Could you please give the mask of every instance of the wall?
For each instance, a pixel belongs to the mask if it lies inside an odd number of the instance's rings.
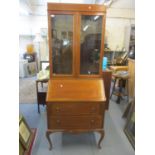
[[[24,53],[26,52],[26,47],[28,44],[32,44],[33,42],[33,38],[35,37],[31,36],[27,36],[29,35],[25,36],[27,35],[23,36],[19,36],[19,47],[20,51],[19,55],[20,53],[20,58],[22,58]]]
[[[41,56],[41,60],[48,60],[48,51],[47,38],[43,38],[43,42],[38,45],[38,43],[34,43],[33,41],[37,33],[40,33],[42,28],[47,28],[47,17],[45,16],[20,16],[19,19],[19,51],[20,58],[22,58],[23,53],[27,52],[26,51],[26,48],[27,44],[32,43],[33,43],[35,47],[35,51],[38,53],[40,48]]]
[[[36,35],[36,33],[39,33],[41,28],[47,28],[47,16],[20,16],[19,19],[19,35]]]
[[[134,4],[134,0],[118,0],[112,4],[107,10],[106,21],[106,40],[108,44],[108,47],[112,50],[120,50],[124,47],[126,34],[125,35],[125,31],[126,27],[130,27],[130,25],[135,23],[135,12],[134,8],[135,8]],[[39,32],[40,32],[40,28],[47,28],[47,21],[46,10],[44,16],[40,16],[38,13],[38,16],[28,16],[30,17],[24,16],[20,16],[19,22],[20,26],[19,33],[21,35],[34,35]],[[23,49],[21,42],[19,42],[20,46]],[[41,10],[43,10],[43,7],[40,7]],[[38,10],[39,10],[38,6],[37,9]]]
[[[106,22],[106,38],[109,48],[113,50],[120,50],[125,47],[125,38],[126,38],[128,34],[126,34],[126,28],[131,26],[131,25],[135,23],[135,9],[134,11],[135,5],[135,1],[133,0],[118,0],[112,4],[110,8],[107,9]]]
[[[108,44],[108,47],[113,50],[120,50],[124,48],[125,46],[125,39],[126,35],[129,35],[125,33],[125,30],[128,26],[129,28],[131,24],[134,24],[134,20],[127,19],[125,18],[126,19],[119,18],[115,19],[117,18],[107,18],[106,23],[106,32],[105,36]]]

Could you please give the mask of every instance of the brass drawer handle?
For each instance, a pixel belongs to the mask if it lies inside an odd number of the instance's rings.
[[[95,121],[92,119],[91,122],[93,125]]]
[[[60,112],[60,108],[58,107],[56,107],[56,112]]]
[[[60,124],[60,120],[56,120],[56,123],[59,124]]]
[[[96,107],[92,107],[91,110],[91,112],[95,112],[96,111]]]
[[[92,7],[90,6],[88,7],[89,11]]]

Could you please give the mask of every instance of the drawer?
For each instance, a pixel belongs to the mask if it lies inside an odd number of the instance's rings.
[[[70,117],[72,116],[66,116],[64,117],[49,117],[48,120],[48,128],[51,129],[99,129],[103,128],[103,117],[101,116],[93,116],[95,117],[89,116],[83,116],[79,117],[74,116]]]
[[[47,105],[47,109],[48,115],[53,115],[51,116],[56,115],[80,115],[87,114],[85,115],[92,114],[100,114],[100,110],[104,107],[100,108],[101,104],[99,103],[48,103]]]

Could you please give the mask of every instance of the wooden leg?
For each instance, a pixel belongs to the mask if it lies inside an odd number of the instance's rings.
[[[46,137],[49,143],[49,150],[53,149],[52,148],[52,143],[50,138],[50,134],[53,132],[48,130],[46,132]]]
[[[116,101],[117,104],[120,104],[121,99],[122,89],[123,85],[122,87],[123,83],[123,80],[121,78],[119,81],[119,94]]]
[[[98,148],[101,149],[101,143],[104,137],[104,130],[100,130],[102,131],[98,131],[101,135],[101,136],[98,142]]]
[[[128,79],[126,80],[126,84],[127,96],[127,100],[129,103],[129,95],[128,86],[129,88],[128,83]]]
[[[110,97],[110,100],[112,96],[114,91],[115,91],[115,87],[116,81],[117,79],[115,77],[113,86]]]
[[[128,103],[128,104],[122,116],[122,118],[127,118],[131,105],[131,103]]]
[[[39,103],[38,104],[38,112],[40,115],[40,110]]]

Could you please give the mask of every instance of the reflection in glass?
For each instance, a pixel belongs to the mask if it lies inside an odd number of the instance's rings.
[[[81,44],[80,59],[81,63],[80,61],[80,74],[99,74],[99,63],[100,55],[101,41],[102,23],[102,16],[97,16],[83,15],[81,18],[81,36],[80,40]]]
[[[51,29],[52,37],[52,58],[53,74],[72,74],[72,54],[73,50],[72,46],[73,42],[73,16],[71,15],[51,15],[51,19],[52,31]]]

